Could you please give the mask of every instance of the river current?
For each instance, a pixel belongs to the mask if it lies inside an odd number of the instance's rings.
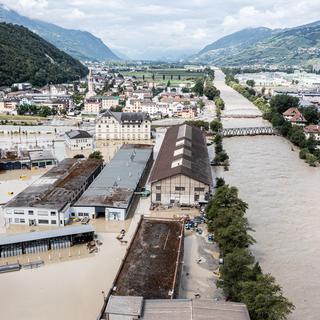
[[[312,320],[320,318],[320,258],[318,251],[320,240],[320,168],[312,168],[299,159],[299,151],[290,144],[286,139],[276,136],[257,136],[253,137],[237,137],[224,139],[224,146],[230,158],[230,167],[229,171],[218,170],[218,174],[224,177],[227,183],[238,188],[241,198],[249,204],[247,215],[250,224],[255,230],[253,235],[257,242],[252,248],[254,254],[260,262],[264,271],[272,274],[283,288],[285,295],[295,304],[296,309],[288,319],[295,320]],[[259,114],[260,112],[252,103],[224,84],[224,76],[221,71],[217,70],[215,84],[220,91],[226,105],[225,114],[232,115]],[[260,118],[249,119],[227,118],[222,120],[225,127],[245,127],[270,125]]]

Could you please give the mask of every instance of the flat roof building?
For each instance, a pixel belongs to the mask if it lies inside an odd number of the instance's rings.
[[[58,249],[72,246],[76,244],[90,241],[94,239],[94,230],[92,226],[88,225],[78,226],[62,228],[58,228],[50,230],[9,235],[0,237],[0,257],[3,258],[21,255],[27,253],[34,253],[46,251],[52,249]]]
[[[143,186],[147,178],[151,168],[153,160],[153,146],[150,145],[128,144],[122,146],[116,154],[101,172],[96,179],[73,206],[72,210],[72,214],[77,217],[81,217],[86,216],[92,219],[102,215],[108,220],[124,220],[131,211],[134,210],[139,198],[135,193]]]
[[[213,184],[211,170],[205,136],[199,128],[186,124],[170,127],[166,133],[152,171],[150,178],[153,204],[165,204],[196,205],[202,202],[207,202]]]
[[[160,299],[144,299],[143,297],[127,296],[110,296],[106,308],[105,317],[100,319],[116,320],[120,319],[131,320],[139,319],[144,320],[168,320],[166,319],[175,320],[250,320],[249,314],[246,305],[241,303],[223,302],[217,302],[207,299],[174,299],[170,300]]]
[[[6,224],[44,225],[59,226],[63,226],[68,223],[70,216],[70,207],[81,195],[100,172],[104,163],[100,160],[90,159],[86,160],[72,159],[65,159],[42,176],[6,204],[3,209]]]

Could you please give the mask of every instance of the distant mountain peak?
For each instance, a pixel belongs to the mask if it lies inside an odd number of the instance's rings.
[[[213,63],[217,65],[227,65],[231,66],[250,65],[256,64],[259,65],[274,64],[297,65],[308,65],[320,62],[320,21],[316,21],[311,23],[293,28],[277,29],[273,30],[265,27],[252,28],[248,28],[235,32],[220,39],[202,49],[194,59],[198,61]]]

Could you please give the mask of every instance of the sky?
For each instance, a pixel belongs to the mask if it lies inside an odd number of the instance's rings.
[[[100,38],[111,48],[121,52],[133,59],[150,59],[191,55],[221,37],[244,28],[262,26],[273,28],[282,28],[296,26],[318,20],[320,20],[320,0],[219,0],[0,0],[4,4],[26,16],[54,23],[64,27],[89,31]]]

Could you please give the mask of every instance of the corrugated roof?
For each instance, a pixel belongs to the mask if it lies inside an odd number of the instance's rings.
[[[151,183],[170,177],[180,174],[186,175],[195,180],[200,181],[208,185],[212,185],[212,176],[208,153],[205,136],[200,129],[190,125],[184,124],[171,127],[167,131],[163,141],[157,158],[152,171],[150,178]],[[176,152],[181,148],[185,148],[187,151],[180,152]]]
[[[81,160],[75,159],[65,159],[54,167],[17,195],[4,206],[7,208],[16,208],[20,207],[27,208],[42,208],[58,210],[62,209],[68,203],[73,199],[74,195],[80,190],[87,181],[102,165],[102,161],[94,159]]]
[[[141,320],[165,320],[169,319],[172,320],[250,320],[250,318],[246,305],[241,303],[226,302],[220,301],[217,302],[212,300],[204,299],[145,299],[143,305],[143,310]],[[116,310],[121,312],[117,315],[127,315],[126,310],[126,306],[123,306],[123,310],[119,309]],[[118,300],[125,302],[127,298],[140,298],[138,297],[132,297],[120,296]],[[114,300],[115,296],[110,296],[108,304]],[[106,312],[108,313],[108,306]]]
[[[82,225],[80,226],[67,227],[52,229],[52,230],[32,232],[26,233],[21,233],[12,235],[0,236],[0,246],[5,245],[15,244],[24,242],[47,239],[51,238],[67,236],[78,234],[86,233],[95,232],[94,228],[90,225]]]
[[[127,208],[130,200],[139,182],[148,161],[152,155],[153,151],[153,146],[149,145],[140,145],[128,144],[122,146],[120,149],[108,164],[104,168],[94,181],[74,205],[75,206],[97,206],[108,207]]]

